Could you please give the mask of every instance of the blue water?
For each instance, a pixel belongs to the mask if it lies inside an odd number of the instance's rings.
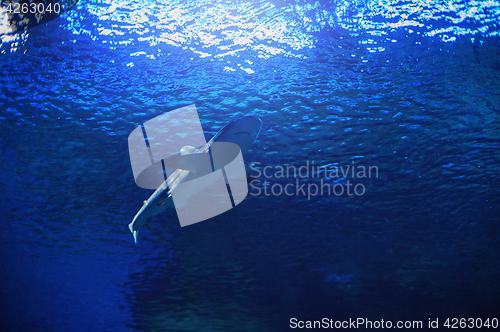
[[[273,3],[264,1],[83,1],[65,16],[17,35],[3,35],[0,50],[0,198],[0,282],[1,331],[289,331],[291,317],[302,321],[324,319],[419,320],[457,318],[500,318],[500,125],[500,3],[496,1],[282,1]],[[250,195],[238,207],[207,221],[181,228],[173,208],[157,217],[141,232],[137,251],[127,226],[152,191],[135,186],[127,145],[128,134],[139,125],[162,113],[195,103],[205,132],[214,133],[228,122],[245,115],[259,116],[265,125],[245,161],[255,163],[256,168],[306,165],[377,166],[379,176],[354,180],[365,187],[364,195]],[[268,178],[269,184],[287,185],[296,179]],[[306,185],[320,182],[319,178],[300,179]],[[328,179],[332,183],[346,184],[346,179]]]

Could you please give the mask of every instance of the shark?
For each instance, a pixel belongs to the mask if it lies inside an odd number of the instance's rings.
[[[178,154],[174,155],[163,160],[164,165],[176,169],[153,193],[148,199],[144,201],[142,206],[128,226],[134,238],[134,242],[137,247],[139,230],[146,224],[150,223],[153,217],[174,206],[172,194],[180,185],[204,175],[214,170],[214,166],[210,162],[210,153],[213,154],[216,147],[230,150],[236,146],[243,156],[250,150],[258,136],[262,128],[262,122],[259,117],[251,116],[245,116],[227,124],[214,135],[207,143],[200,147],[185,146],[181,148]],[[221,160],[216,168],[222,167],[228,160]],[[229,153],[228,156],[233,156],[235,153]],[[209,169],[205,165],[210,165]]]

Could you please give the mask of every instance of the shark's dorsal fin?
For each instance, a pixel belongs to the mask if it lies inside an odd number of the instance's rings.
[[[143,205],[147,203],[147,200],[144,200]]]

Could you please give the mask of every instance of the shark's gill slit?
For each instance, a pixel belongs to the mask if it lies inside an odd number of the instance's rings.
[[[231,202],[233,209],[236,206],[234,202],[233,196],[231,190],[224,167],[221,167],[222,172],[226,185]]]
[[[141,124],[141,127],[143,134],[147,147],[148,152],[150,157],[151,163],[151,164],[155,164],[154,160],[150,146],[148,137],[147,136],[146,131],[144,125]]]

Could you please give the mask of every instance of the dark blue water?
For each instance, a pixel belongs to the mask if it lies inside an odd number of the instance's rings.
[[[17,35],[3,35],[0,51],[0,231],[0,315],[2,331],[284,331],[290,329],[290,319],[308,320],[360,318],[427,322],[438,317],[441,326],[447,318],[500,318],[500,24],[499,1],[436,1],[432,2],[388,1],[286,1],[278,2],[210,1],[93,1],[83,1],[65,16]],[[249,195],[242,204],[222,215],[181,229],[174,209],[161,214],[141,232],[138,252],[127,226],[151,192],[135,185],[126,142],[133,128],[165,112],[195,103],[205,132],[214,133],[226,123],[245,115],[260,116],[265,126],[246,159],[262,171],[267,166],[376,166],[379,176],[350,180],[365,187],[364,195]],[[307,178],[301,184],[346,183],[346,179]],[[295,179],[268,178],[269,185],[295,183]]]

